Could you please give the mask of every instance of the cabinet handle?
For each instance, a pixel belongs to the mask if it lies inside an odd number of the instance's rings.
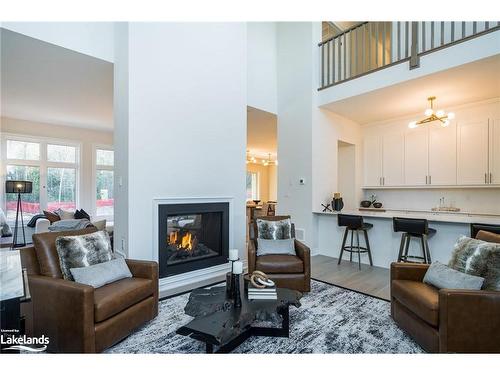
[[[426,182],[425,182],[427,186],[428,182],[428,177],[426,174]]]
[[[492,173],[490,173],[489,176],[490,176],[489,181],[490,184],[492,184]]]
[[[484,174],[485,180],[484,181],[486,185],[488,183],[488,179],[487,175],[489,174],[486,173]]]
[[[384,187],[385,185],[385,177],[382,177],[382,183]]]
[[[429,184],[432,184],[432,177],[433,176],[429,175]]]

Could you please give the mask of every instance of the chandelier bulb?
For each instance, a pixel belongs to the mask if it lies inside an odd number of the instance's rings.
[[[418,125],[417,125],[416,121],[413,121],[409,123],[408,126],[411,130],[412,129],[417,128]]]
[[[440,110],[436,111],[436,116],[440,118],[444,116],[445,116],[445,114],[444,110]]]

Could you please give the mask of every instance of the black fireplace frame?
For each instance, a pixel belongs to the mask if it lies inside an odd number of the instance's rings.
[[[191,203],[172,203],[160,204],[158,207],[158,245],[159,277],[162,278],[223,264],[228,262],[229,246],[229,202],[202,203],[195,202]],[[215,213],[222,212],[221,249],[221,254],[210,258],[194,259],[188,262],[178,264],[168,265],[161,255],[167,244],[167,222],[168,216],[177,215],[192,214]]]

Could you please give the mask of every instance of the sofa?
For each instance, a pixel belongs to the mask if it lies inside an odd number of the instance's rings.
[[[275,282],[278,287],[293,289],[302,292],[310,292],[310,249],[306,245],[295,239],[294,243],[296,255],[267,255],[257,256],[257,243],[258,231],[257,224],[253,222],[253,234],[248,245],[248,271],[251,273],[256,270],[264,272]],[[268,220],[277,220],[289,219],[291,216],[264,216],[259,219]],[[294,225],[292,223],[292,237],[296,236],[295,235]]]
[[[500,291],[450,289],[437,289],[430,285],[423,283],[424,276],[429,266],[428,264],[392,263],[390,272],[391,284],[391,315],[397,325],[413,338],[418,344],[428,352],[437,353],[500,353]],[[473,225],[471,232],[478,235],[473,237],[485,240]]]
[[[33,234],[33,245],[20,250],[23,267],[27,269],[29,286],[31,294],[31,301],[23,304],[22,310],[26,318],[26,333],[36,337],[44,335],[50,339],[47,351],[61,353],[98,353],[117,343],[145,323],[156,317],[158,313],[158,266],[156,262],[126,259],[126,262],[133,277],[120,280],[98,288],[63,279],[55,243],[56,238],[62,233],[48,233]],[[81,230],[64,232],[64,235],[77,235],[95,232],[96,228],[88,228]]]

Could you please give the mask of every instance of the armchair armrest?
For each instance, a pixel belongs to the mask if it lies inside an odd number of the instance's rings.
[[[500,316],[500,292],[495,291],[442,289],[439,292],[439,320],[440,352],[454,352],[479,353],[500,352],[500,322],[498,317]]]
[[[38,275],[30,275],[28,279],[32,298],[33,310],[33,328],[35,337],[43,334],[49,338],[49,351],[78,353],[87,352],[95,352],[94,315],[94,287],[67,280],[54,278]]]
[[[159,276],[158,263],[154,261],[134,260],[130,259],[126,259],[127,266],[129,267],[130,271],[134,277],[148,279],[152,280],[153,284],[153,293],[154,303],[153,308],[151,314],[151,319],[158,315],[159,288]]]
[[[311,277],[310,276],[310,268],[311,270],[310,261],[310,248],[301,242],[295,239],[294,243],[295,245],[295,250],[298,257],[303,261],[304,267],[304,273],[307,278]]]
[[[255,271],[256,263],[256,250],[254,240],[250,239],[249,238],[248,245],[248,260],[247,258],[248,264],[248,273],[250,273],[250,274]]]
[[[149,279],[154,280],[158,280],[158,263],[154,261],[148,261],[138,260],[126,259],[126,263],[130,270],[130,271],[134,277]]]
[[[392,280],[403,280],[418,281],[422,281],[426,272],[429,267],[429,264],[400,263],[394,262],[391,265],[390,277],[392,283]]]

